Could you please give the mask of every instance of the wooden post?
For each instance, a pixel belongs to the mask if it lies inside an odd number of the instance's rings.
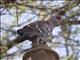
[[[26,51],[26,53],[24,54],[24,56],[23,56],[23,60],[59,60],[59,55],[54,51],[50,49],[46,44],[42,44],[40,43],[40,44],[37,44],[38,43],[37,41],[40,41],[36,39],[36,40],[32,40],[36,42],[32,42],[32,45],[35,45],[32,48]],[[37,42],[37,43],[36,43]]]

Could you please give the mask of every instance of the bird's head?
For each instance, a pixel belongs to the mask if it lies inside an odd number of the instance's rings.
[[[53,25],[57,25],[62,24],[62,17],[64,16],[65,12],[66,11],[61,11],[57,13],[57,15],[51,17],[49,20],[51,20],[51,21]]]

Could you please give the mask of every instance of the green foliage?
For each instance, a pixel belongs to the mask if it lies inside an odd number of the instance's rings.
[[[73,3],[69,5],[71,6],[68,6],[65,10],[65,11],[69,11],[70,10],[74,7],[78,5],[77,4],[76,2]]]
[[[1,45],[0,48],[0,58],[5,55],[5,54],[8,49],[8,47],[6,46]]]
[[[72,55],[65,57],[65,60],[75,60],[75,57]]]

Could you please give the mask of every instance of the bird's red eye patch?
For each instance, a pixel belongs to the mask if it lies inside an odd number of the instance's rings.
[[[60,20],[61,18],[62,17],[56,16],[56,18]]]
[[[62,18],[60,16],[56,16],[56,18],[60,20]]]

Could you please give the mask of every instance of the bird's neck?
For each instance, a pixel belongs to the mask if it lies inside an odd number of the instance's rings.
[[[59,16],[52,16],[48,21],[54,28],[54,26],[58,26],[58,24],[60,22],[57,22],[61,20],[61,17]]]

